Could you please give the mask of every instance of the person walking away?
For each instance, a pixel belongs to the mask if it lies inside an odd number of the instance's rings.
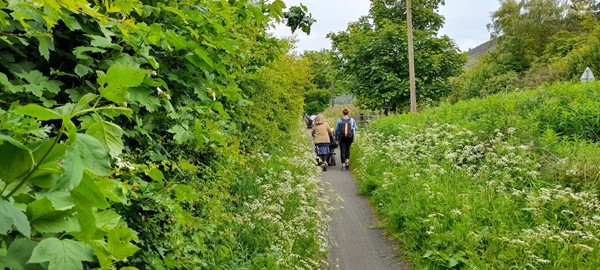
[[[314,139],[315,147],[317,156],[320,158],[320,164],[323,168],[323,170],[327,170],[327,162],[326,162],[329,151],[330,137],[333,133],[330,128],[323,115],[319,113],[315,118],[314,122],[314,126],[312,131],[312,135]]]
[[[335,133],[340,149],[340,155],[342,166],[342,170],[346,170],[349,169],[350,149],[351,145],[354,140],[354,132],[359,129],[355,120],[349,116],[350,112],[351,111],[347,108],[342,109],[343,117],[339,119],[336,124]]]
[[[312,128],[312,121],[308,114],[306,112],[304,116],[303,115],[303,120],[306,125],[308,129]]]

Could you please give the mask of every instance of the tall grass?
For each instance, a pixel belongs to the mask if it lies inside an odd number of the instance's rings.
[[[358,134],[354,153],[352,157],[361,192],[370,196],[388,227],[405,246],[415,267],[421,269],[594,269],[600,264],[600,202],[598,192],[600,157],[598,114],[600,107],[600,83],[582,85],[558,84],[532,91],[492,96],[482,100],[471,100],[427,110],[415,115],[403,115],[381,119],[372,124],[369,129]]]

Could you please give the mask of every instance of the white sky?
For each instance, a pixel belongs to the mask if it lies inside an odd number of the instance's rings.
[[[346,30],[348,23],[368,14],[370,0],[284,0],[287,6],[297,5],[301,3],[308,7],[309,12],[317,21],[311,28],[311,32],[308,36],[298,29],[294,35],[299,39],[297,51],[329,49],[331,45],[330,40],[325,37],[330,32],[337,32]],[[445,18],[445,24],[439,33],[448,35],[458,46],[461,50],[466,51],[488,40],[490,35],[485,25],[491,22],[490,14],[499,8],[499,0],[445,0],[445,6],[441,6],[439,11]],[[282,24],[272,31],[277,36],[282,37],[293,35],[288,27]]]

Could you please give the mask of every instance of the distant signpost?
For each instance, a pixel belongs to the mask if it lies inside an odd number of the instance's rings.
[[[595,78],[590,68],[588,67],[586,67],[586,68],[581,77],[580,76],[580,81],[582,82],[595,81]]]

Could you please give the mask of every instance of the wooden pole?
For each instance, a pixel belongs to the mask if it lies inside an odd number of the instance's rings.
[[[407,23],[408,45],[409,69],[410,91],[410,111],[414,113],[418,112],[417,111],[416,104],[416,83],[415,76],[414,59],[413,36],[412,13],[411,0],[406,0],[407,16]]]

